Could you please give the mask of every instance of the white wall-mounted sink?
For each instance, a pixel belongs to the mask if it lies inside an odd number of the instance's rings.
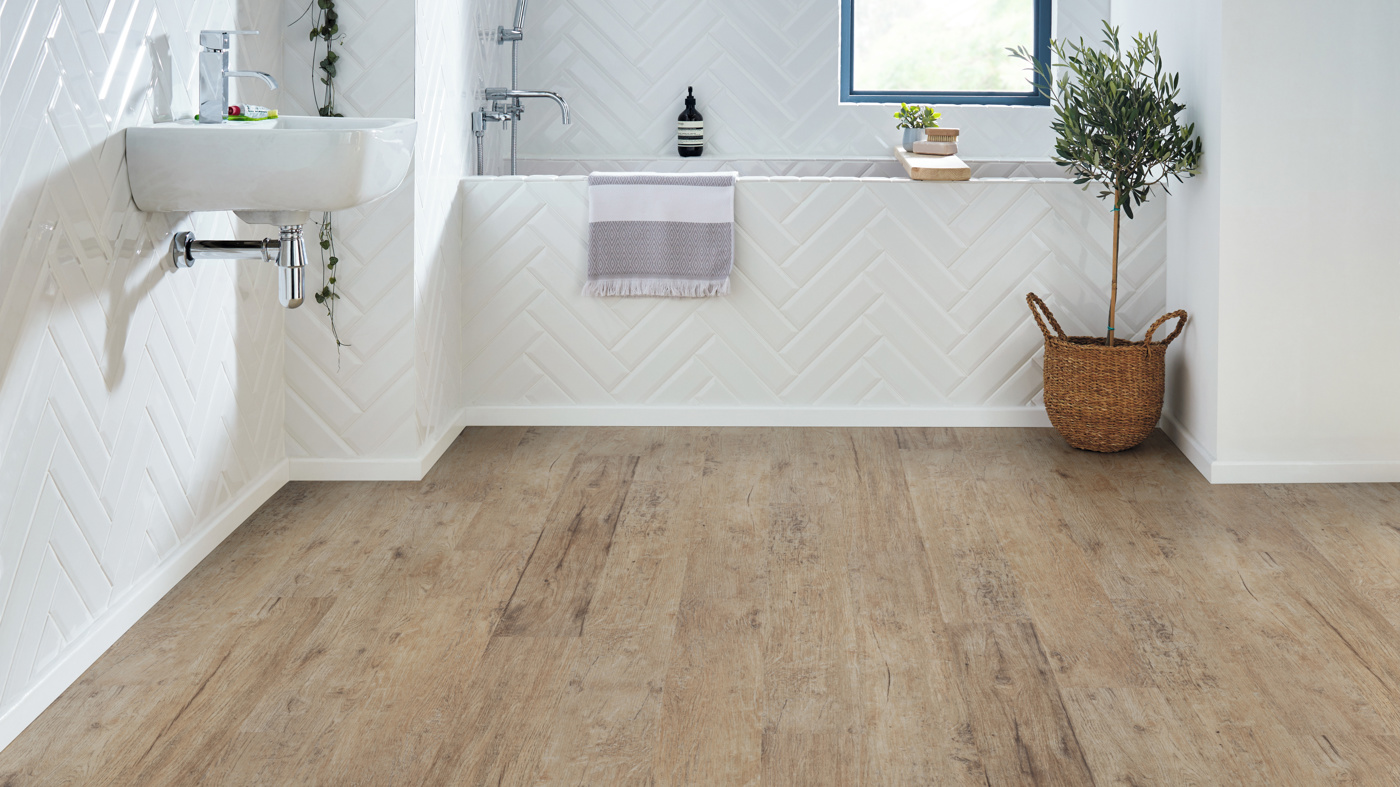
[[[171,212],[232,210],[251,223],[302,224],[309,213],[335,211],[362,205],[393,192],[405,179],[412,160],[416,120],[408,119],[282,117],[274,120],[204,124],[189,120],[130,127],[126,132],[129,181],[136,206],[144,211]]]

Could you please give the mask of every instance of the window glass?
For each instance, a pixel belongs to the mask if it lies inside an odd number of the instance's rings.
[[[1007,49],[1023,46],[1036,53],[1036,0],[846,0],[849,29],[848,90],[853,93],[1031,93],[1025,62],[1008,57]]]

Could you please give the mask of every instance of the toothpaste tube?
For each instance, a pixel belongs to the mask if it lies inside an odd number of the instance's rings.
[[[236,117],[249,120],[269,119],[277,117],[277,112],[266,107],[255,105],[233,105],[229,107],[228,116],[231,120]]]

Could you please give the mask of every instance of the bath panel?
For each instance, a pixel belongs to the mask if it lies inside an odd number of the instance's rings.
[[[901,411],[923,424],[1026,423],[1039,403],[1041,339],[1023,297],[1031,290],[1046,296],[1069,332],[1098,333],[1106,321],[1110,216],[1103,203],[1066,180],[1026,178],[931,184],[889,179],[741,178],[736,192],[736,259],[731,296],[710,299],[584,298],[587,227],[586,183],[581,177],[539,177],[466,179],[463,183],[463,381],[469,422],[510,417],[522,422],[670,422],[690,408],[696,423],[747,422],[784,410],[782,421],[852,423],[867,409],[876,420],[899,419]],[[1165,209],[1158,199],[1127,224],[1120,280],[1120,324],[1137,337],[1164,309]]]

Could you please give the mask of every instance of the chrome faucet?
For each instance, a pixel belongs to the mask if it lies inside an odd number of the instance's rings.
[[[278,89],[278,82],[269,74],[258,71],[228,70],[229,35],[258,35],[258,30],[203,30],[200,34],[199,43],[203,48],[199,55],[199,123],[204,124],[225,123],[225,115],[228,109],[228,78],[233,77],[250,77],[262,79],[272,90]]]
[[[540,91],[520,90],[504,88],[487,88],[485,92],[485,99],[493,101],[500,101],[511,100],[511,108],[518,107],[520,98],[547,98],[556,102],[560,108],[562,124],[566,125],[570,124],[570,108],[564,98],[557,93],[549,91]],[[516,110],[513,114],[518,115],[520,111]]]

